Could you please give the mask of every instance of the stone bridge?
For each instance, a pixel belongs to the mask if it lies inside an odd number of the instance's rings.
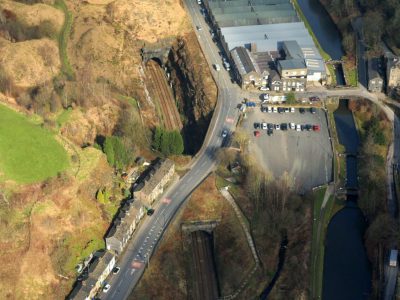
[[[220,223],[220,220],[207,220],[205,221],[198,221],[186,222],[181,225],[182,230],[184,233],[189,234],[195,231],[205,231],[209,233],[213,233],[212,232],[216,226]]]
[[[141,49],[141,53],[142,61],[146,64],[149,60],[153,59],[157,60],[161,65],[165,65],[167,63],[169,54],[171,50],[171,46],[174,40],[170,39],[166,39],[157,43],[151,44],[145,44]]]

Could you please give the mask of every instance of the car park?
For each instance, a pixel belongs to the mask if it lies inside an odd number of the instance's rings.
[[[295,130],[296,128],[296,127],[295,123],[291,122],[290,125],[290,129]]]
[[[261,135],[260,131],[254,131],[254,135],[255,137],[259,137]]]
[[[318,125],[313,125],[313,131],[320,131],[320,126]]]
[[[262,124],[262,128],[263,130],[267,129],[267,123],[263,122]]]
[[[303,114],[305,113],[305,109],[304,108],[300,108],[299,111],[302,115]]]
[[[315,107],[311,107],[310,110],[311,113],[314,114],[316,113],[316,108]]]
[[[108,292],[111,287],[111,285],[109,284],[105,284],[103,288],[103,292],[106,293]]]

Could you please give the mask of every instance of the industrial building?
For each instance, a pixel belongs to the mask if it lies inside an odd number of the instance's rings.
[[[371,58],[373,59],[368,59],[368,90],[372,92],[381,92],[383,89],[384,81],[383,83],[383,78],[380,73],[379,60],[379,58]]]
[[[289,80],[288,76],[283,76],[280,84],[270,88],[277,91],[279,85],[279,91],[294,90],[300,91],[306,88],[306,81],[323,81],[326,77],[326,71],[324,62],[319,52],[315,46],[314,42],[303,22],[301,22],[290,0],[232,0],[228,1],[222,0],[205,0],[204,5],[208,9],[209,19],[214,27],[221,42],[222,47],[229,58],[236,64],[239,57],[250,57],[250,61],[256,61],[251,68],[260,71],[257,76],[255,73],[243,72],[242,65],[246,65],[245,61],[240,59],[239,64],[234,73],[242,87],[246,87],[246,81],[250,85],[257,86],[258,78],[264,80],[263,72],[270,74],[276,71],[282,76],[281,71],[290,72],[306,71],[304,78],[296,78],[296,80]],[[293,50],[297,51],[293,57],[288,57],[289,62],[284,62],[288,49],[284,49],[287,45]],[[247,48],[248,54],[241,50],[243,55],[238,55],[237,49]],[[256,80],[249,80],[250,76]]]

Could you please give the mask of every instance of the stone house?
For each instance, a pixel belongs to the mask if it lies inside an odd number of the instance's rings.
[[[142,202],[146,207],[150,207],[157,198],[164,192],[164,188],[167,184],[172,178],[174,174],[175,170],[175,165],[171,160],[167,159],[159,159],[156,163],[149,168],[146,175],[133,190],[133,194],[134,198]]]
[[[397,89],[395,88],[400,87],[400,58],[396,56],[392,55],[388,56],[387,57],[386,73],[387,81],[387,89],[389,94],[390,94],[392,90]]]
[[[88,271],[89,275],[87,279],[81,282],[78,282],[68,298],[72,300],[86,300],[93,299],[105,283],[105,280],[109,275],[114,267],[116,262],[116,258],[111,252],[106,252],[91,264]]]
[[[381,75],[380,76],[379,59],[377,58],[373,58],[368,60],[368,90],[371,92],[381,92],[383,89],[383,79]]]
[[[143,204],[140,200],[136,200],[128,202],[122,206],[107,235],[105,239],[106,241],[106,246],[107,250],[112,251],[117,255],[121,254],[127,243],[132,236],[138,224],[145,214],[145,210]]]

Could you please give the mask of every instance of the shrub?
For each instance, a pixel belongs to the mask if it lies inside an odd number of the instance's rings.
[[[176,130],[172,131],[168,131],[156,126],[154,133],[152,146],[157,150],[167,156],[172,154],[173,155],[178,155],[182,154],[184,150],[184,146],[183,139],[180,133]]]

